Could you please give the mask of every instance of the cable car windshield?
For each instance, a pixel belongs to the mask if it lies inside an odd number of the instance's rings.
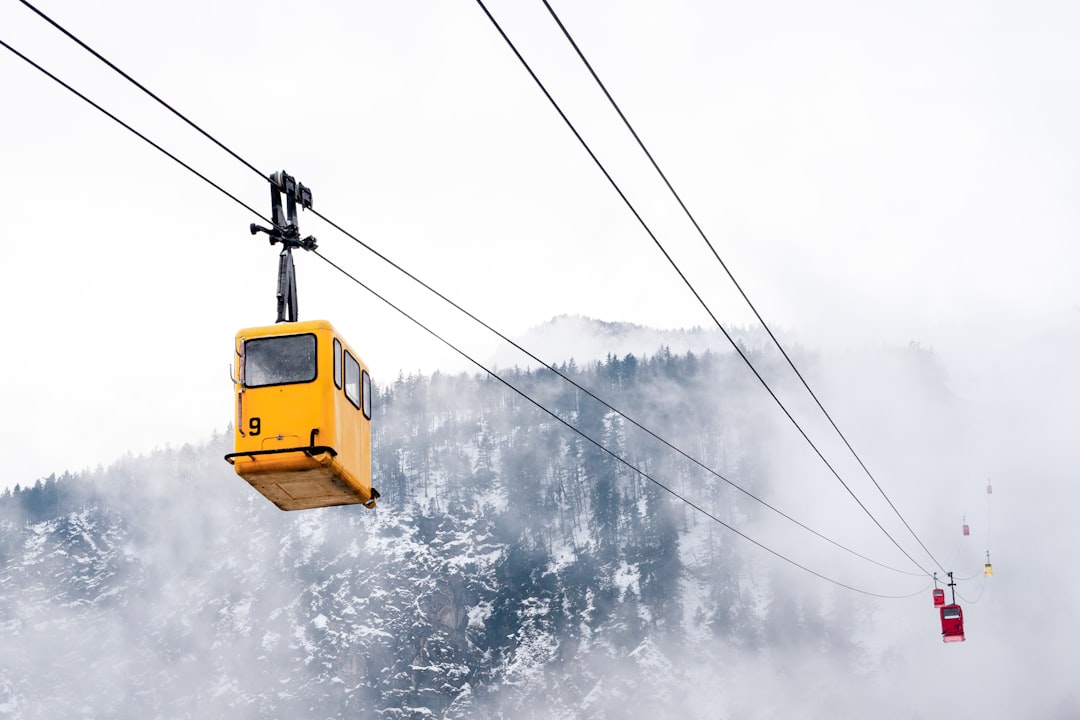
[[[309,382],[315,379],[317,373],[316,358],[316,336],[312,334],[280,336],[250,339],[244,343],[244,386],[253,387]]]
[[[959,608],[953,607],[951,608],[945,608],[943,611],[943,617],[947,619],[954,619],[960,617],[960,612]]]

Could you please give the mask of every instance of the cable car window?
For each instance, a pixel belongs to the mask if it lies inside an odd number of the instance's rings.
[[[371,381],[370,376],[366,370],[362,372],[362,410],[365,418],[370,420],[372,415],[371,408]]]
[[[943,617],[949,619],[954,619],[960,617],[960,613],[959,608],[945,608],[943,611]]]
[[[333,339],[333,373],[334,383],[337,388],[342,388],[342,347],[340,341],[336,338]]]
[[[245,341],[244,350],[244,384],[248,387],[256,387],[309,382],[315,379],[317,373],[316,358],[316,336],[311,334],[257,338]]]
[[[361,406],[361,372],[359,362],[346,350],[344,356],[345,363],[344,384],[345,395],[353,405],[359,409]]]

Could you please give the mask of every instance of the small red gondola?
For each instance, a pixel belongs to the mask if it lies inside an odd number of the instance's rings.
[[[945,603],[945,594],[944,589],[940,588],[935,588],[933,591],[933,601],[935,607],[942,607]]]
[[[970,531],[969,526],[966,522],[966,519],[963,525],[963,534],[964,536],[968,536],[970,535]]]
[[[962,608],[958,605],[954,603],[940,607],[940,612],[943,642],[962,642],[966,639],[964,633]]]

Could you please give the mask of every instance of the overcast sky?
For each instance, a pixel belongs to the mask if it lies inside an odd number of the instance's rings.
[[[1080,47],[1075,42],[1079,9],[1068,2],[998,3],[755,2],[560,2],[554,7],[760,311],[783,336],[811,347],[842,349],[916,341],[933,348],[974,387],[996,372],[988,353],[1054,331],[1073,339],[1079,324],[1077,214]],[[149,4],[111,0],[74,4],[40,0],[42,9],[266,173],[284,169],[312,188],[317,209],[503,332],[514,336],[566,312],[671,329],[711,323],[474,2]],[[119,453],[200,440],[231,418],[230,350],[236,329],[274,321],[277,250],[246,230],[256,218],[4,50],[0,57],[5,316],[0,454],[5,485],[112,461]],[[722,322],[745,325],[751,316],[644,160],[540,2],[491,1],[490,9]],[[0,36],[260,211],[269,212],[267,185],[16,2],[0,5]],[[325,317],[338,325],[385,384],[404,371],[469,368],[462,360],[313,256],[297,256],[301,318]],[[321,251],[472,355],[486,361],[499,351],[498,342],[308,213],[300,230],[318,236]]]
[[[555,8],[760,311],[783,338],[823,352],[828,389],[858,376],[866,413],[932,442],[905,457],[885,432],[860,445],[899,503],[939,550],[955,543],[960,512],[982,513],[984,478],[995,481],[998,600],[966,608],[971,638],[997,638],[943,654],[927,596],[878,627],[883,636],[917,638],[920,664],[905,671],[961,715],[977,697],[991,718],[1001,699],[1042,696],[1050,705],[1075,684],[1076,584],[1066,573],[1075,525],[1080,292],[1077,288],[1080,175],[1080,5],[1069,2],[627,2],[558,0]],[[266,173],[284,169],[312,188],[317,209],[503,332],[516,337],[562,313],[664,328],[708,326],[711,322],[533,83],[475,2],[170,3],[41,1],[41,8]],[[120,453],[200,441],[230,421],[232,340],[237,329],[274,321],[277,250],[246,230],[256,218],[7,52],[0,50],[0,141],[5,338],[0,359],[0,486],[113,461]],[[491,0],[490,9],[719,318],[737,326],[751,321],[723,274],[654,175],[540,3]],[[0,3],[0,38],[25,52],[261,212],[269,212],[267,185],[14,1]],[[312,255],[297,256],[301,317],[331,319],[370,364],[376,382],[389,383],[401,372],[473,368]],[[318,237],[322,252],[478,359],[507,358],[497,342],[308,213],[300,229]],[[949,421],[874,406],[876,367],[859,367],[860,350],[913,342],[934,350],[956,399]],[[979,656],[982,664],[957,673],[953,658]]]

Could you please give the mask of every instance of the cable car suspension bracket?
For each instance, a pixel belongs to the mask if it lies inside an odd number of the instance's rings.
[[[278,243],[283,245],[279,258],[277,301],[277,323],[298,321],[298,307],[295,270],[292,257],[292,248],[299,248],[310,251],[316,249],[317,243],[313,235],[301,238],[298,225],[297,204],[303,209],[310,209],[312,205],[312,194],[310,189],[298,182],[284,171],[269,175],[273,224],[273,229],[252,223],[249,228],[252,235],[262,232],[267,234],[271,245]],[[283,193],[285,197],[284,209],[282,199]]]

